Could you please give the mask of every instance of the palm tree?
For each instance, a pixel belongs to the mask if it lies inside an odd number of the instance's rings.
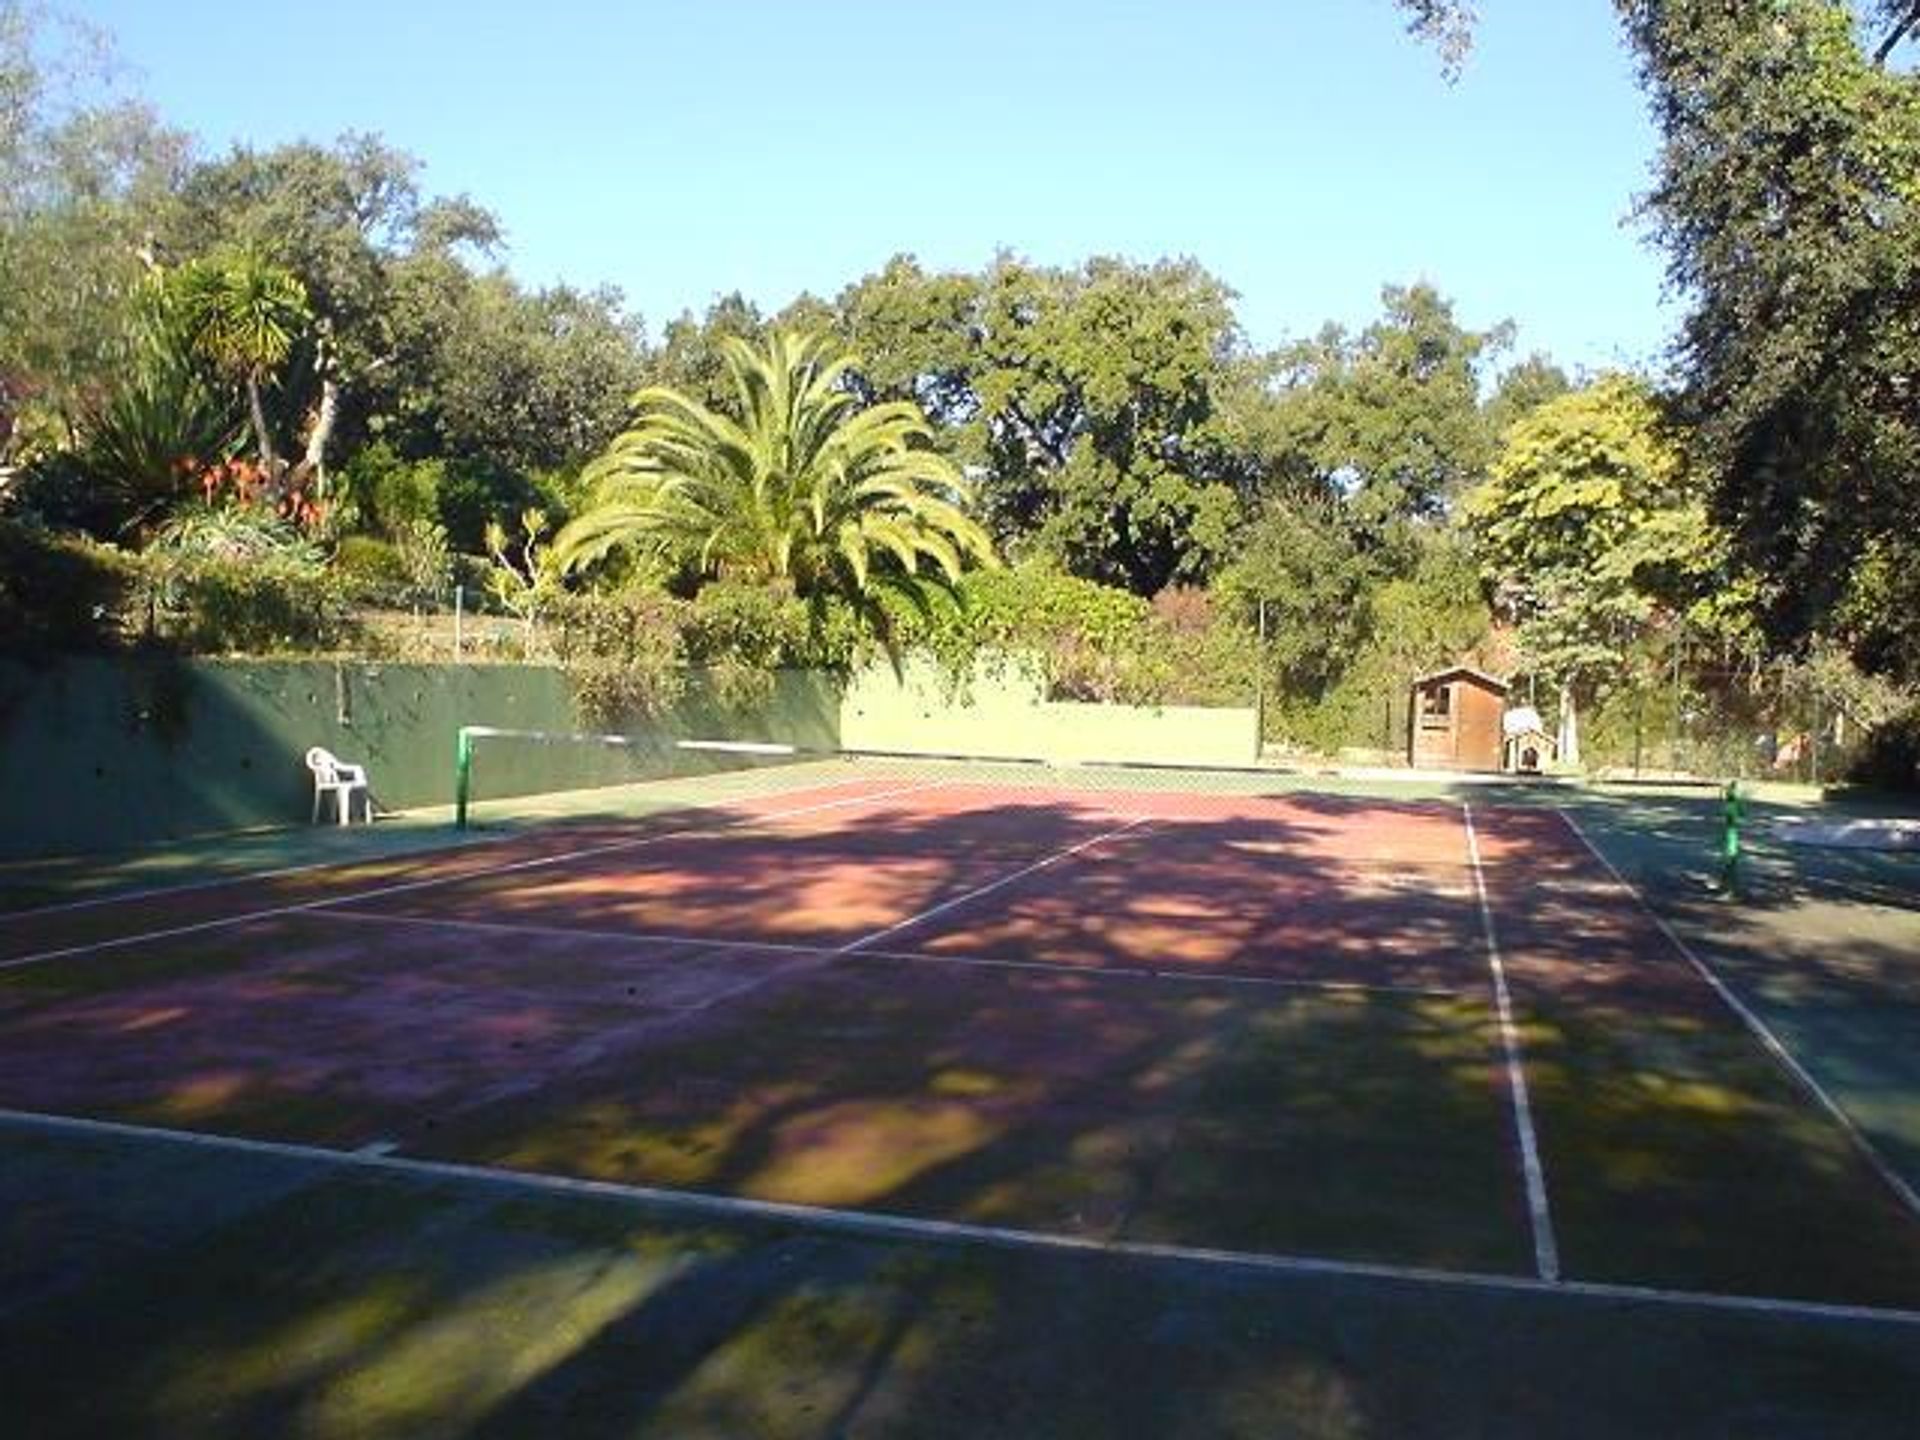
[[[297,277],[251,247],[233,247],[191,262],[179,273],[177,294],[193,350],[242,383],[261,465],[269,475],[277,477],[282,468],[265,412],[261,386],[286,360],[312,320],[305,289]]]
[[[966,511],[971,494],[956,465],[932,448],[932,431],[917,405],[897,401],[862,409],[842,381],[852,362],[829,337],[775,333],[761,349],[730,339],[723,355],[736,397],[737,415],[720,414],[670,387],[649,387],[635,396],[635,421],[587,471],[595,486],[594,503],[555,538],[562,567],[573,572],[625,547],[705,575],[787,586],[804,599],[841,595],[870,610],[878,588],[923,601],[926,582],[953,584],[969,564],[997,564],[988,534]]]

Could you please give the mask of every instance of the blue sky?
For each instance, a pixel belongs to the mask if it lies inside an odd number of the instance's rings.
[[[1465,323],[1518,322],[1519,347],[1585,367],[1656,362],[1675,317],[1661,302],[1661,265],[1627,217],[1646,181],[1654,140],[1604,0],[1485,0],[1480,47],[1458,85],[1447,87],[1431,54],[1406,37],[1390,0],[975,0],[940,6],[849,0],[830,6],[739,0],[732,4],[337,0],[318,9],[226,0],[80,0],[74,9],[112,32],[140,87],[170,120],[200,134],[207,149],[369,129],[422,158],[430,191],[470,193],[503,219],[509,268],[526,281],[619,285],[656,335],[663,320],[735,288],[772,309],[805,288],[827,295],[903,250],[932,266],[977,268],[1002,246],[1044,263],[1067,263],[1098,253],[1194,256],[1237,290],[1248,336],[1263,345],[1374,315],[1381,284],[1427,278],[1452,297]]]

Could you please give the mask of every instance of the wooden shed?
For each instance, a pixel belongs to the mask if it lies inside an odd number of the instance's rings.
[[[1415,767],[1497,771],[1503,760],[1503,718],[1509,686],[1503,681],[1466,666],[1456,666],[1415,679],[1411,688],[1409,726],[1409,763]]]

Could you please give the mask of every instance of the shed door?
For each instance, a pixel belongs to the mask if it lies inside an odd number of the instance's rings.
[[[1457,686],[1450,683],[1429,686],[1417,691],[1414,763],[1452,765],[1456,758],[1456,733],[1459,720]]]
[[[1501,723],[1503,704],[1499,697],[1476,685],[1460,683],[1456,698],[1457,726],[1456,763],[1466,768],[1498,770],[1501,763]]]

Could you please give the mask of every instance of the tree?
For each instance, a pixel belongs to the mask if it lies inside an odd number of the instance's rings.
[[[400,324],[409,312],[395,303],[402,271],[409,263],[452,258],[462,246],[485,252],[498,242],[498,227],[489,213],[462,197],[423,202],[416,179],[418,162],[375,137],[349,133],[329,148],[302,141],[261,152],[243,146],[217,161],[197,166],[181,184],[177,211],[160,239],[167,254],[188,258],[248,244],[272,254],[303,285],[313,317],[308,337],[296,352],[281,410],[301,431],[295,470],[324,489],[331,446],[345,410],[362,423],[372,421],[393,398],[390,372],[407,353]],[[454,268],[443,264],[436,273],[449,277]]]
[[[1474,6],[1466,0],[1397,0],[1407,17],[1408,30],[1422,40],[1433,45],[1441,57],[1444,72],[1451,78],[1457,76],[1471,51],[1477,19]]]
[[[1671,280],[1691,301],[1679,347],[1694,456],[1743,555],[1763,578],[1763,617],[1775,643],[1797,646],[1822,629],[1843,623],[1862,658],[1899,665],[1920,652],[1920,619],[1909,605],[1882,607],[1859,583],[1874,556],[1900,573],[1920,567],[1920,417],[1913,391],[1920,351],[1920,82],[1882,70],[1864,53],[1845,10],[1811,0],[1739,7],[1672,0],[1621,7],[1665,141],[1649,211],[1667,256]]]
[[[1857,658],[1897,674],[1920,677],[1920,608],[1905,577],[1920,571],[1920,418],[1911,389],[1920,358],[1920,127],[1920,79],[1887,68],[1896,51],[1920,32],[1920,5],[1911,0],[1769,0],[1614,0],[1663,140],[1655,186],[1644,209],[1667,256],[1670,284],[1690,304],[1677,351],[1691,458],[1713,492],[1715,510],[1762,584],[1760,614],[1775,645],[1801,647],[1824,631],[1843,632]],[[1400,0],[1412,28],[1428,37],[1470,35],[1472,7],[1438,0]]]
[[[968,489],[956,468],[933,448],[925,418],[911,403],[887,402],[863,410],[843,382],[852,364],[831,339],[778,332],[758,349],[736,339],[722,349],[734,391],[734,418],[672,388],[650,387],[635,397],[636,421],[589,470],[596,487],[594,503],[558,535],[555,549],[568,570],[577,570],[625,547],[651,552],[700,575],[788,586],[802,598],[844,597],[869,607],[878,589],[917,595],[930,574],[951,584],[968,565],[995,563],[988,534],[965,511]]]
[[[989,275],[983,300],[983,364],[974,384],[989,472],[981,488],[998,526],[1029,528],[1034,548],[1057,559],[1072,573],[1151,595],[1172,584],[1206,581],[1224,560],[1245,508],[1210,432],[1216,391],[1239,345],[1230,290],[1193,261],[1163,261],[1147,266],[1097,257],[1076,272],[1037,271],[1003,259]]]
[[[311,320],[305,290],[298,279],[253,247],[243,246],[226,249],[188,263],[172,280],[182,321],[191,349],[242,384],[261,468],[276,482],[284,470],[262,402],[262,388],[286,362]]]
[[[1237,540],[1238,557],[1216,580],[1215,591],[1228,599],[1264,636],[1263,663],[1269,665],[1278,694],[1305,700],[1319,697],[1342,674],[1368,630],[1370,593],[1377,580],[1335,499],[1312,498],[1271,500]]]
[[[1408,31],[1436,48],[1449,75],[1457,75],[1473,44],[1477,22],[1476,7],[1467,0],[1397,0],[1407,17]],[[1883,65],[1897,48],[1920,31],[1920,0],[1866,0],[1853,6],[1858,26],[1872,43],[1874,63]],[[1618,7],[1625,9],[1629,0],[1616,0]]]
[[[0,0],[0,477],[52,445],[75,445],[85,412],[99,402],[101,387],[128,365],[134,343],[132,312],[151,262],[149,236],[164,214],[188,152],[187,137],[161,124],[148,106],[123,88],[110,49],[96,32],[19,0]]]
[[[1492,395],[1482,408],[1487,433],[1497,444],[1511,425],[1543,404],[1566,394],[1575,387],[1561,367],[1543,354],[1535,353],[1503,372]]]
[[[666,324],[660,346],[645,360],[645,384],[675,390],[712,409],[723,410],[735,402],[736,393],[727,356],[728,343],[736,340],[759,345],[768,338],[768,323],[752,303],[737,292],[718,298],[700,319],[687,312]]]
[[[421,366],[408,380],[416,448],[438,454],[488,462],[524,473],[578,466],[604,448],[624,425],[631,395],[645,382],[640,324],[626,315],[616,290],[581,291],[562,286],[535,292],[523,291],[508,275],[495,272],[458,285],[432,331]]]
[[[936,424],[936,443],[977,478],[983,517],[1001,545],[1057,562],[1072,573],[1151,595],[1171,584],[1205,580],[1224,562],[1247,505],[1246,472],[1223,440],[1217,401],[1242,361],[1230,290],[1192,261],[1133,262],[1100,257],[1072,270],[1037,267],[1003,254],[981,275],[929,274],[904,255],[842,293],[834,306],[840,332],[857,340],[866,358],[848,379],[864,397],[914,401]]]
[[[837,327],[861,362],[849,378],[865,400],[910,400],[920,405],[936,428],[952,438],[978,416],[979,402],[973,383],[980,356],[978,320],[983,289],[980,277],[963,273],[927,273],[911,255],[896,255],[878,272],[860,279],[841,293],[834,305]]]
[[[1503,322],[1486,331],[1469,331],[1456,321],[1450,302],[1429,284],[1384,287],[1381,316],[1355,337],[1331,326],[1314,339],[1291,347],[1280,357],[1282,419],[1320,486],[1344,498],[1352,523],[1365,544],[1376,549],[1393,544],[1410,523],[1436,520],[1466,487],[1480,478],[1494,445],[1478,398],[1484,366],[1510,342],[1511,326]]]
[[[1660,616],[1691,615],[1697,625],[1722,624],[1737,588],[1727,562],[1725,537],[1710,523],[1673,428],[1652,393],[1635,377],[1612,375],[1538,407],[1512,426],[1485,482],[1467,495],[1461,509],[1498,607],[1515,621],[1526,668],[1563,688],[1563,706],[1571,708],[1575,693],[1605,687],[1618,674],[1635,639]]]

